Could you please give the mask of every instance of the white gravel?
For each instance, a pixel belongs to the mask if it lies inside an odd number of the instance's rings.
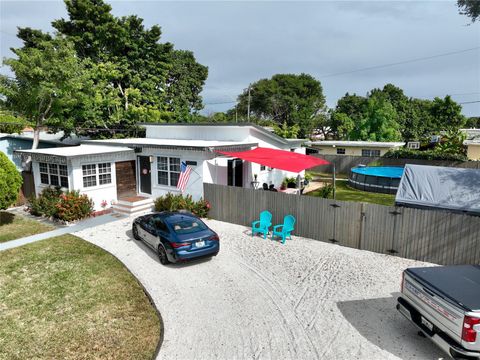
[[[285,245],[258,237],[251,238],[249,228],[208,219],[206,223],[221,236],[221,253],[213,259],[178,265],[162,266],[153,251],[140,242],[133,240],[130,229],[132,220],[128,218],[81,231],[75,234],[111,252],[129,268],[150,293],[163,318],[165,328],[163,344],[159,354],[160,359],[437,359],[445,356],[427,340],[416,335],[417,331],[395,310],[402,270],[408,267],[425,265],[419,262],[348,248],[303,238],[295,237]]]

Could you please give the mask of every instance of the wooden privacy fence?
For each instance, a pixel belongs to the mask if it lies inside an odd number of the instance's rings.
[[[360,164],[367,165],[373,162],[387,166],[405,166],[405,164],[414,164],[436,166],[456,167],[467,168],[480,169],[480,161],[458,161],[436,160],[410,159],[395,159],[380,157],[367,157],[343,155],[334,155],[310,154],[313,156],[324,159],[335,165],[337,173],[349,174],[351,168],[360,165]],[[316,167],[310,170],[324,172],[332,172],[333,168],[333,165],[321,165],[323,166]]]
[[[298,196],[266,191],[210,184],[204,184],[204,197],[211,203],[210,218],[247,226],[254,220],[258,219],[260,211],[269,210],[273,215],[273,224],[282,224],[284,215],[291,214],[297,219],[295,235],[369,251],[400,256],[406,258],[447,265],[452,264],[480,264],[480,217],[442,211],[428,210],[350,202],[338,201],[307,196]]]

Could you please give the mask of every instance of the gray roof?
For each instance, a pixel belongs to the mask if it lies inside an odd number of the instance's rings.
[[[395,201],[397,204],[414,207],[443,209],[471,213],[480,214],[480,170],[474,169],[417,165],[407,164],[400,182]]]
[[[317,141],[307,142],[307,145],[314,146],[334,146],[357,147],[366,147],[387,148],[400,147],[405,145],[405,142],[384,142],[362,141],[349,141],[323,140],[321,141]]]

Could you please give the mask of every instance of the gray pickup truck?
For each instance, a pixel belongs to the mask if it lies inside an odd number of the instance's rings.
[[[459,266],[449,266],[410,268],[403,272],[401,295],[398,299],[397,310],[419,328],[421,332],[454,359],[480,359],[480,265],[461,265]]]

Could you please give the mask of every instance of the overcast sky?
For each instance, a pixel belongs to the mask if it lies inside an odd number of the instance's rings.
[[[228,109],[235,104],[212,104],[232,101],[251,82],[280,73],[309,73],[321,81],[328,106],[334,106],[337,100],[347,92],[363,95],[371,89],[390,82],[404,89],[407,96],[427,98],[449,94],[458,102],[480,101],[480,23],[469,25],[469,19],[459,14],[455,1],[359,1],[261,2],[245,1],[241,2],[125,1],[109,1],[116,16],[136,14],[144,19],[147,26],[158,24],[162,27],[162,41],[171,41],[177,48],[192,50],[200,63],[209,66],[209,75],[203,94],[206,113]],[[18,47],[21,43],[15,36],[17,26],[26,26],[51,31],[51,20],[67,16],[63,1],[0,1],[1,57],[11,57],[10,47]],[[333,76],[324,76],[333,74],[475,48],[472,51],[394,66]],[[464,114],[470,116],[480,116],[480,102],[462,105]],[[2,68],[1,73],[7,73],[8,69]]]

